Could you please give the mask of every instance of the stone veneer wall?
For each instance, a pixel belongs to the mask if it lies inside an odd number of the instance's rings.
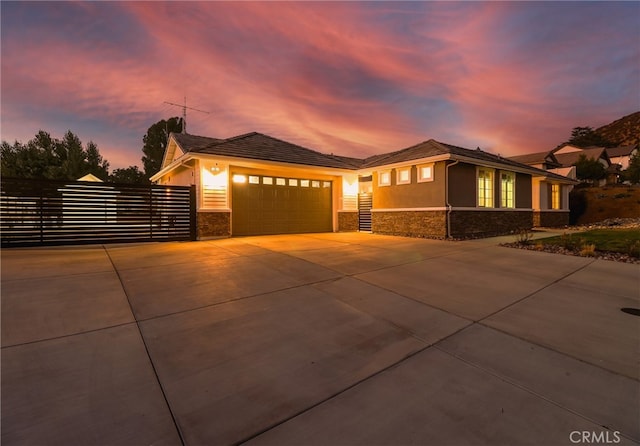
[[[227,237],[231,236],[231,212],[197,212],[197,233],[198,239],[210,237]]]
[[[451,216],[451,236],[455,238],[469,238],[484,237],[514,233],[526,229],[531,229],[533,225],[533,211],[486,210],[486,211],[479,210],[477,211],[452,211]]]
[[[444,239],[446,236],[446,211],[399,211],[395,212],[372,212],[372,232],[381,234],[405,236]]]
[[[569,225],[569,211],[535,211],[533,215],[533,227],[560,227]]]
[[[359,227],[358,212],[356,211],[338,211],[338,231],[343,232],[358,231]]]

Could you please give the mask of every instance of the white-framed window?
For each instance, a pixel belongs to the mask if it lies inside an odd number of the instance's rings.
[[[561,188],[559,184],[552,184],[551,187],[551,208],[554,209],[561,209]]]
[[[296,179],[289,179],[288,181],[288,185],[291,186],[298,186],[298,180]]]
[[[493,169],[479,167],[477,171],[477,189],[478,207],[494,207],[494,184],[493,177],[494,173]]]
[[[256,176],[249,175],[251,176],[247,177],[249,178],[249,183],[252,184],[259,184],[260,182],[260,177]]]
[[[506,208],[515,208],[515,172],[510,172],[500,171],[500,199],[501,207]]]
[[[310,187],[310,180],[302,179],[304,180],[300,180],[300,186],[303,187]]]
[[[276,185],[281,186],[285,186],[286,184],[286,179],[282,178],[276,178]]]
[[[396,184],[400,185],[403,184],[410,184],[411,182],[411,167],[404,167],[402,168],[397,168],[396,171]]]
[[[262,180],[263,184],[268,185],[272,185],[273,183],[273,178],[271,177],[263,177]]]
[[[389,170],[385,171],[380,171],[378,177],[378,186],[387,186],[391,185],[391,172],[392,171]]]
[[[246,175],[238,174],[234,174],[232,178],[232,181],[235,183],[246,183],[247,179]]]
[[[428,164],[426,165],[422,165],[418,166],[418,174],[417,181],[420,182],[426,182],[433,181],[434,177],[434,165],[432,164]]]

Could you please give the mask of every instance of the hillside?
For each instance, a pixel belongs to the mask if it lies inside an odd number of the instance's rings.
[[[572,224],[585,224],[604,221],[608,219],[623,218],[640,218],[640,186],[615,185],[617,186],[591,187],[575,188],[570,195],[571,220]]]
[[[604,138],[619,146],[636,145],[640,144],[640,111],[639,111],[619,119],[613,122],[596,129],[595,132]]]

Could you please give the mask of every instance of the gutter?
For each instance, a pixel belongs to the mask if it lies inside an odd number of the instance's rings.
[[[452,206],[449,202],[449,168],[459,163],[461,161],[457,159],[452,163],[446,165],[445,170],[445,199],[447,210],[446,218],[447,222],[447,238],[451,239],[451,220]]]

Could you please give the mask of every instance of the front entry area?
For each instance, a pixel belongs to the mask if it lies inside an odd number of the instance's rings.
[[[332,218],[332,181],[242,174],[232,174],[232,236],[249,235],[290,234],[296,233],[329,232],[333,231]]]

